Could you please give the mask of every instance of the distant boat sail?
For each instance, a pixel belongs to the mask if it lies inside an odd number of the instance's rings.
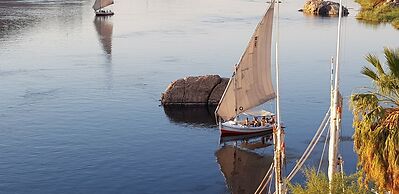
[[[271,55],[272,33],[274,9],[274,3],[271,4],[266,13],[258,25],[248,44],[248,45],[239,62],[235,67],[235,70],[227,86],[215,112],[217,116],[227,122],[221,123],[220,127],[222,134],[227,134],[236,135],[269,131],[273,130],[274,118],[274,114],[266,111],[260,111],[259,114],[248,113],[249,110],[275,98],[276,94],[273,88],[271,73]],[[242,114],[255,118],[262,117],[262,122],[256,123],[245,123],[245,121],[236,121],[239,114]]]
[[[109,10],[102,9],[110,5],[114,4],[114,0],[96,0],[92,8],[94,9],[97,16],[107,16],[114,15],[114,12],[113,12]]]

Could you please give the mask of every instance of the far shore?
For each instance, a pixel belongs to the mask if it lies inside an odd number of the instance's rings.
[[[382,23],[386,22],[391,24],[394,28],[399,29],[399,2],[396,0],[389,1],[381,0],[356,0],[356,2],[360,4],[361,8],[361,9],[357,16],[356,17],[357,19],[375,23]]]

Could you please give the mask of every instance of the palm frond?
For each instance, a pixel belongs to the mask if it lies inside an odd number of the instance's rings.
[[[381,75],[385,75],[385,72],[383,68],[382,67],[381,63],[376,55],[369,54],[365,57],[368,62],[376,68],[378,74]]]
[[[363,67],[361,71],[362,74],[368,77],[377,82],[379,79],[378,75],[372,70],[371,69],[367,67]]]
[[[391,109],[387,109],[386,112],[387,115],[382,124],[383,127],[389,130],[393,130],[397,128],[399,128],[399,108],[389,108]]]
[[[399,51],[397,50],[392,49],[388,48],[384,48],[384,54],[386,59],[386,63],[390,70],[393,76],[396,76],[394,77],[399,78]]]

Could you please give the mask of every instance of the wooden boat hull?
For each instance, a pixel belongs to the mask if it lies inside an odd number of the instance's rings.
[[[95,12],[96,16],[110,16],[114,15],[114,12],[96,12],[96,14]]]
[[[273,125],[269,124],[262,126],[257,127],[240,125],[241,124],[235,124],[235,123],[231,121],[227,121],[229,122],[222,123],[220,129],[222,135],[241,135],[252,134],[268,132],[272,132],[273,130]]]
[[[253,139],[262,138],[266,138],[267,140],[272,138],[272,131],[268,131],[264,132],[256,133],[252,134],[236,135],[221,134],[219,143],[222,144],[222,143],[240,141],[247,141]]]

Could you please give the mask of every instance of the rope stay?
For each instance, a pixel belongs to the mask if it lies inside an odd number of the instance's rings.
[[[262,180],[260,184],[255,192],[255,194],[259,194],[263,192],[266,187],[266,186],[270,181],[272,177],[273,171],[272,171],[274,167],[274,163],[272,163],[269,169]]]
[[[327,145],[327,141],[329,137],[329,133],[330,129],[329,127],[326,134],[325,141],[323,147],[322,153],[320,159],[319,165],[317,171],[317,175],[319,174],[321,167],[325,151],[326,145]]]
[[[269,184],[268,193],[266,194],[271,194],[271,188],[272,184]],[[273,172],[270,179],[271,182],[273,179]]]
[[[329,108],[324,117],[319,127],[311,141],[306,149],[303,154],[287,177],[286,179],[289,183],[292,179],[299,171],[314,149],[320,138],[323,133],[327,127],[330,120],[330,113],[331,109]],[[274,167],[274,163],[272,163],[272,164],[262,180],[254,194],[258,194],[263,193],[266,187],[270,182],[273,174],[272,171]],[[326,145],[326,143],[324,143],[323,151],[322,153],[322,157],[324,156],[324,152]],[[328,138],[328,132],[326,136],[326,142]],[[320,164],[319,163],[319,167],[318,172],[320,168]]]
[[[300,159],[299,159],[294,167],[287,177],[287,181],[291,181],[292,179],[297,173],[300,170],[304,163],[307,159],[312,151],[319,140],[326,127],[328,126],[328,122],[330,119],[330,113],[331,109],[329,109],[326,114],[318,129],[315,134],[315,135],[304,152]]]

